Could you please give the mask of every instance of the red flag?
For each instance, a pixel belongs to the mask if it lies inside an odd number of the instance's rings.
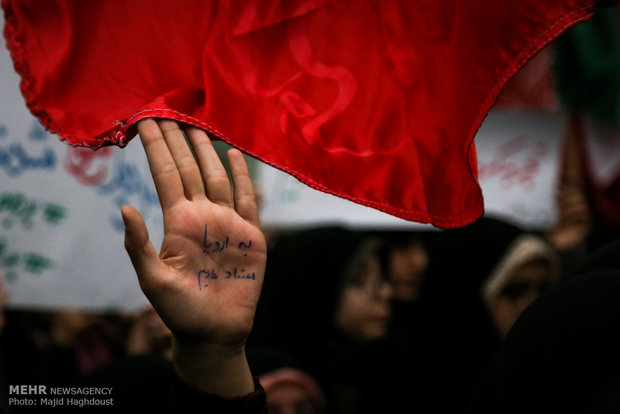
[[[112,144],[124,146],[135,133],[135,122],[146,117],[167,117],[199,126],[248,153],[291,174],[313,187],[409,220],[432,223],[441,227],[457,227],[472,222],[483,213],[482,195],[476,179],[476,162],[473,137],[504,83],[535,54],[567,28],[592,16],[597,0],[475,0],[381,0],[232,0],[228,1],[72,0],[1,0],[6,19],[5,33],[29,108],[47,128],[74,145],[96,147]]]

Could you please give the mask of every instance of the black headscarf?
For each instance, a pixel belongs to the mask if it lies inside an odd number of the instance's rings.
[[[473,399],[470,413],[513,413],[536,412],[589,413],[620,413],[620,268],[616,259],[620,253],[618,241],[589,259],[581,274],[541,297],[525,310],[513,327],[502,346],[485,371]]]
[[[298,348],[316,344],[322,335],[331,335],[333,328],[333,318],[344,284],[343,276],[346,267],[352,260],[366,238],[364,233],[351,231],[338,227],[314,229],[298,232],[282,237],[269,253],[263,290],[257,311],[253,336],[290,344]]]
[[[269,253],[264,286],[258,307],[252,335],[248,344],[248,349],[275,348],[293,357],[295,365],[316,379],[325,392],[329,407],[333,412],[362,413],[365,407],[370,407],[364,397],[381,398],[383,393],[372,388],[371,380],[382,381],[376,373],[374,354],[369,347],[355,343],[335,329],[334,316],[346,283],[345,279],[350,265],[355,262],[371,239],[367,233],[335,227],[302,231],[283,237]]]
[[[481,370],[500,344],[500,338],[483,301],[481,291],[483,283],[504,255],[511,244],[524,232],[520,229],[503,221],[484,218],[469,226],[440,233],[429,247],[429,267],[422,298],[422,330],[419,347],[423,360],[418,374],[421,387],[420,412],[462,412],[466,409],[470,394]]]

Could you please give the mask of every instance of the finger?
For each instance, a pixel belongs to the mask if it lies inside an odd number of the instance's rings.
[[[125,248],[136,271],[141,286],[148,285],[153,275],[157,274],[156,271],[159,264],[159,257],[155,248],[149,240],[147,228],[141,215],[132,206],[123,206],[121,210],[123,221],[125,224]]]
[[[162,208],[167,209],[184,197],[183,187],[179,173],[159,126],[153,119],[146,119],[138,122],[138,131],[144,148],[146,153],[149,165]]]
[[[189,127],[186,131],[197,156],[202,173],[206,188],[206,194],[208,199],[215,203],[228,206],[232,206],[232,194],[229,180],[226,172],[208,136],[203,130],[193,127]]]
[[[189,199],[204,198],[205,194],[204,186],[200,171],[195,159],[186,141],[184,133],[176,121],[162,119],[157,122],[162,132],[168,148],[175,163],[181,179],[185,196]]]
[[[251,223],[258,227],[259,225],[259,219],[258,208],[253,184],[249,173],[248,168],[242,153],[236,149],[232,149],[228,151],[228,158],[231,169],[234,187],[234,201],[235,209],[239,215]]]

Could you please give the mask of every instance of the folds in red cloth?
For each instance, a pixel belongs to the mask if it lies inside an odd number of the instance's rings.
[[[597,0],[478,0],[474,1],[454,0],[233,0],[227,1],[177,0],[1,0],[5,15],[5,38],[22,81],[21,87],[29,108],[47,128],[73,145],[95,148],[110,144],[124,146],[135,134],[135,123],[145,117],[168,117],[203,128],[249,154],[291,174],[312,187],[403,218],[449,228],[468,224],[483,214],[483,199],[476,177],[476,160],[473,137],[505,82],[536,53],[570,26],[591,17]]]

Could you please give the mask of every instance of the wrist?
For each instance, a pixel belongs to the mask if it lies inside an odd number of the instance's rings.
[[[203,392],[209,393],[228,398],[246,395],[254,391],[254,383],[246,357],[244,345],[224,345],[205,342],[186,341],[173,337],[172,344],[173,360],[176,372],[181,380]]]

